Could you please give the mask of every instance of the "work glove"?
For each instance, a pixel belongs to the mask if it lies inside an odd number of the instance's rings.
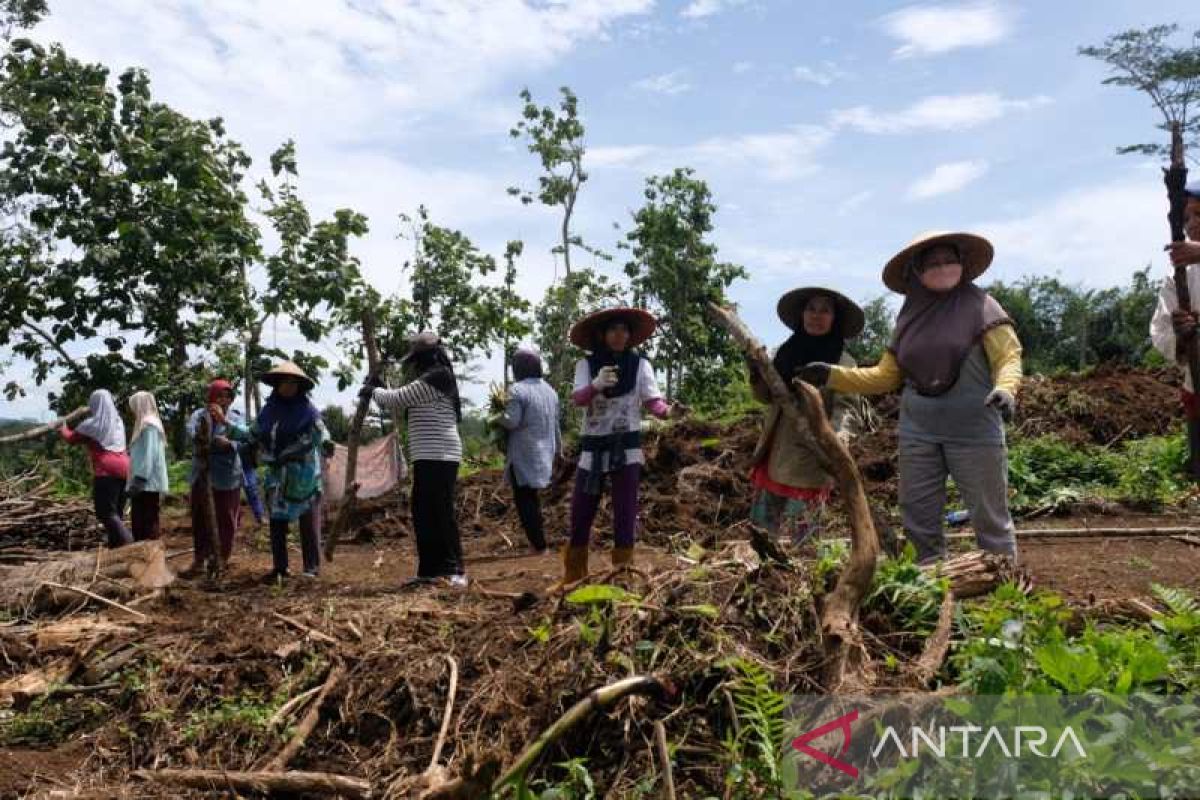
[[[1171,315],[1172,325],[1176,338],[1182,340],[1187,340],[1193,338],[1196,332],[1197,322],[1196,315],[1192,312],[1180,310],[1174,310]]]
[[[687,417],[691,411],[690,407],[680,402],[675,402],[670,405],[668,411],[668,418],[677,420]]]
[[[592,387],[596,390],[601,392],[616,386],[619,380],[618,375],[617,368],[612,366],[606,366],[601,369],[591,383]]]
[[[1014,395],[1007,390],[1000,388],[996,388],[991,391],[985,400],[985,405],[989,407],[994,408],[1000,413],[1003,420],[1007,422],[1012,420],[1015,412],[1016,402]]]
[[[142,493],[145,489],[147,482],[146,478],[141,476],[135,476],[131,482],[128,490],[131,495],[136,495]]]
[[[799,369],[797,373],[798,377],[804,381],[818,388],[823,387],[827,384],[831,373],[832,365],[821,362],[812,362]]]

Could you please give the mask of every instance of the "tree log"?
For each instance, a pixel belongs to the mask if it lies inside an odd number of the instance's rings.
[[[324,558],[332,562],[339,538],[349,530],[357,504],[357,458],[362,427],[370,409],[372,397],[368,396],[359,399],[347,439],[347,458],[344,493],[341,508],[327,539],[324,550]],[[363,339],[368,361],[368,376],[380,377],[381,359],[375,335],[374,320],[372,313],[368,310],[363,312],[362,323]]]
[[[133,773],[138,778],[163,785],[184,787],[209,791],[301,795],[305,794],[336,795],[357,800],[367,800],[371,795],[371,784],[363,779],[330,773],[296,771],[278,772],[256,772],[190,769],[162,769],[158,770],[138,770]]]
[[[319,720],[322,706],[329,693],[339,684],[346,674],[346,668],[341,664],[335,664],[331,670],[318,695],[287,744],[267,765],[267,771],[282,771],[300,751]]]
[[[136,589],[151,590],[167,586],[174,582],[175,576],[166,564],[164,543],[160,540],[149,540],[110,550],[106,548],[67,555],[58,559],[0,568],[0,607],[24,611],[52,611],[77,605],[83,599],[75,588],[66,589],[56,588],[44,584],[61,584],[71,587],[87,587],[89,591],[102,595],[124,593],[112,590],[113,584],[97,585],[97,579],[129,581]]]
[[[858,609],[870,586],[881,547],[859,471],[847,447],[836,435],[825,413],[824,405],[817,389],[799,380],[793,382],[797,392],[790,391],[768,357],[766,349],[733,312],[710,303],[710,312],[716,322],[727,330],[765,381],[772,400],[823,460],[823,466],[834,476],[847,512],[851,537],[851,553],[834,589],[826,598],[821,617],[826,656],[823,680],[827,690],[849,692],[866,689],[870,686],[869,663],[858,624]]]
[[[215,504],[212,493],[211,480],[210,457],[212,441],[212,422],[207,410],[200,418],[195,435],[193,444],[197,462],[197,479],[192,488],[192,492],[199,492],[201,496],[201,510],[207,530],[208,554],[205,566],[208,577],[212,580],[219,578],[221,569],[221,554],[216,519]]]
[[[28,430],[21,433],[8,436],[0,437],[0,445],[18,443],[35,439],[50,433],[57,432],[62,425],[71,425],[89,414],[89,409],[85,406],[76,409],[65,416],[46,424]]]

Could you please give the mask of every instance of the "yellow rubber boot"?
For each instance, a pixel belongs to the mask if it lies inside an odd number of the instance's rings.
[[[571,545],[565,545],[562,550],[563,567],[564,567],[562,580],[552,586],[550,591],[555,591],[585,578],[588,574],[588,567],[589,549],[588,545],[577,546]]]
[[[632,546],[627,547],[614,547],[611,554],[612,565],[614,569],[626,566],[632,566],[634,549]]]

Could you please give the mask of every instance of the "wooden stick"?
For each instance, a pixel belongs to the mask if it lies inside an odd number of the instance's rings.
[[[643,695],[666,691],[667,687],[660,679],[650,676],[633,676],[594,690],[574,705],[523,751],[516,761],[492,786],[492,791],[497,792],[500,788],[521,778],[534,763],[546,748],[593,712],[607,707],[628,696],[636,694]]]
[[[158,770],[137,770],[133,774],[140,779],[164,785],[184,787],[215,792],[231,791],[241,793],[302,795],[306,794],[335,795],[356,800],[367,800],[371,795],[371,784],[364,779],[330,773],[297,771],[275,772],[256,772],[194,769],[162,769]]]
[[[948,589],[943,600],[935,630],[927,640],[922,654],[912,669],[911,678],[915,688],[925,689],[941,668],[950,647],[955,599],[954,592]]]
[[[325,543],[324,556],[327,561],[332,562],[339,537],[349,530],[357,504],[357,459],[362,427],[371,407],[371,395],[359,399],[347,439],[347,461],[343,501],[337,518]],[[362,315],[362,325],[363,337],[368,363],[368,374],[372,377],[380,377],[381,360],[375,335],[374,320],[371,311],[365,310]]]
[[[437,768],[446,739],[456,697],[458,678],[458,666],[456,660],[451,656],[445,653],[444,657],[450,666],[450,682],[448,695],[441,726],[430,763],[426,771],[427,776]]]
[[[298,695],[285,703],[272,717],[268,722],[267,727],[272,728],[284,721],[291,711],[302,705],[305,701],[321,691],[324,686],[316,686]]]
[[[43,581],[42,586],[74,592],[132,615],[147,621],[150,617],[132,608],[94,593],[88,590],[79,587],[67,585],[50,581]]]
[[[1078,537],[1087,538],[1129,537],[1133,538],[1163,536],[1171,536],[1200,534],[1200,527],[1178,526],[1180,527],[1157,527],[1123,528],[1117,527],[1095,528],[1082,527],[1070,528],[1049,528],[1016,530],[1017,538],[1055,537],[1074,538]],[[959,532],[945,535],[948,540],[973,540],[976,534],[969,532]]]
[[[278,612],[272,612],[272,616],[306,634],[316,640],[323,641],[330,644],[341,644],[340,640],[304,624],[295,619],[286,616]]]
[[[663,800],[675,800],[676,797],[665,726],[661,720],[656,720],[653,724],[656,749],[663,778]]]
[[[80,419],[89,414],[89,409],[85,406],[76,409],[65,416],[43,425],[32,428],[19,434],[0,437],[0,445],[18,443],[35,439],[47,434],[55,432],[63,425],[70,426]]]
[[[210,465],[212,421],[207,409],[200,417],[194,439],[194,447],[197,463],[197,481],[192,490],[201,492],[201,511],[207,531],[207,545],[209,551],[205,566],[208,577],[212,581],[220,578],[221,566],[221,553],[216,518],[215,503],[212,491]]]
[[[345,667],[339,663],[334,666],[317,696],[289,742],[268,764],[266,768],[268,772],[278,772],[284,770],[292,759],[300,752],[309,736],[318,723],[323,702],[333,688],[342,680],[346,673]]]

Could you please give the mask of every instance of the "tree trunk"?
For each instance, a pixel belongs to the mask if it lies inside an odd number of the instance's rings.
[[[120,594],[118,585],[96,586],[95,579],[130,580],[138,590],[152,590],[171,584],[175,577],[166,564],[164,543],[160,540],[138,542],[115,549],[90,550],[68,555],[53,561],[41,561],[0,569],[0,607],[45,612],[79,605],[81,598],[77,592],[45,586],[51,584],[88,586],[99,595],[114,589]]]
[[[187,452],[187,433],[186,426],[189,410],[190,400],[186,397],[181,397],[178,402],[175,413],[169,419],[164,421],[169,427],[168,434],[173,453],[178,458],[183,458]],[[180,332],[176,332],[169,360],[171,376],[182,376],[186,373],[187,355],[186,345]]]
[[[339,536],[349,529],[357,503],[357,457],[362,427],[371,406],[370,395],[359,399],[358,403],[348,436],[347,447],[347,462],[344,494],[341,508],[335,524],[326,541],[324,552],[326,560],[332,561]],[[363,312],[362,324],[364,344],[368,361],[368,375],[381,377],[381,359],[375,336],[374,321],[371,311]]]

